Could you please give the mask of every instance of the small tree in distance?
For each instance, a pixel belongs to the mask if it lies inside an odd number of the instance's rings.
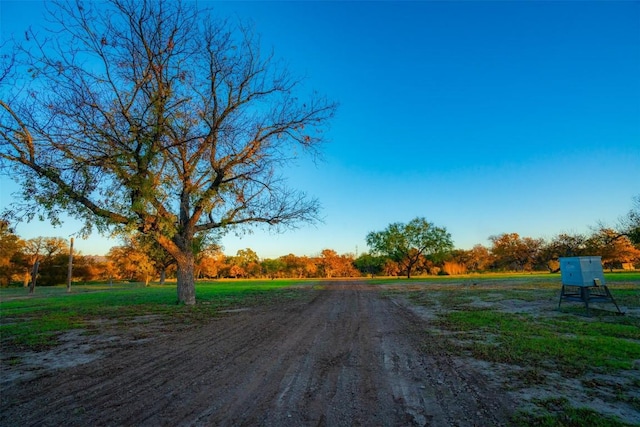
[[[194,240],[213,231],[258,224],[285,227],[318,220],[319,202],[289,188],[276,172],[295,157],[294,145],[314,152],[322,140],[322,130],[337,106],[317,95],[297,99],[302,84],[270,55],[261,53],[259,41],[249,28],[216,21],[193,2],[157,0],[108,0],[104,2],[75,2],[70,0],[48,2],[53,30],[45,40],[29,29],[25,44],[0,72],[0,169],[9,172],[22,186],[25,204],[13,206],[14,217],[30,220],[37,213],[59,223],[58,214],[63,211],[86,222],[85,233],[96,227],[99,231],[140,232],[156,240],[176,261],[178,302],[195,304]],[[28,80],[7,79],[15,75],[29,76]]]
[[[381,273],[383,270],[385,262],[385,258],[381,256],[374,256],[368,253],[362,253],[358,258],[354,260],[354,266],[361,272],[366,275],[370,275],[372,278],[376,275]]]
[[[406,224],[402,223],[392,223],[383,231],[369,233],[366,238],[367,245],[371,248],[373,253],[386,255],[401,266],[407,274],[407,278],[411,278],[411,273],[415,265],[420,261],[421,257],[427,257],[434,261],[438,261],[453,249],[453,243],[450,235],[445,228],[438,227],[419,216]]]

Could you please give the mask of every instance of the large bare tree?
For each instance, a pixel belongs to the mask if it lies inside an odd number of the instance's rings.
[[[214,20],[208,11],[199,10],[195,2],[152,0],[108,0],[104,2],[49,2],[52,30],[41,35],[29,29],[9,72],[3,71],[0,96],[0,166],[23,186],[25,203],[13,205],[13,212],[37,213],[57,222],[60,211],[85,220],[86,229],[136,231],[150,235],[175,258],[178,266],[178,302],[195,304],[193,239],[203,233],[259,223],[284,227],[318,219],[319,202],[289,188],[277,172],[305,148],[314,152],[322,140],[322,132],[337,105],[313,93],[298,100],[303,87],[273,55],[261,52],[260,42],[249,27]]]

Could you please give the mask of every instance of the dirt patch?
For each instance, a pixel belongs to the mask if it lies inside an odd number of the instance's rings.
[[[199,327],[154,328],[154,323],[141,322],[135,325],[137,336],[148,327],[145,340],[132,340],[130,335],[84,335],[74,331],[57,351],[70,355],[74,352],[64,346],[72,342],[76,351],[73,365],[57,365],[48,360],[42,369],[33,369],[34,365],[3,363],[0,424],[4,426],[43,425],[260,425],[264,426],[351,425],[420,425],[449,426],[506,425],[516,406],[513,396],[484,367],[471,364],[451,353],[436,335],[424,333],[430,329],[429,319],[382,295],[379,288],[355,282],[337,282],[309,291],[308,299],[278,303],[271,307],[230,312]],[[30,375],[15,375],[21,371],[29,371]]]
[[[48,372],[89,363],[103,357],[103,353],[99,349],[103,340],[107,342],[114,338],[106,337],[84,336],[83,331],[75,330],[65,333],[59,337],[60,345],[48,351],[4,352],[2,356],[0,387],[4,388],[17,381],[26,381]]]
[[[512,401],[517,403],[519,409],[535,412],[539,409],[535,403],[539,400],[552,399],[561,397],[567,399],[570,405],[577,408],[588,408],[605,415],[615,417],[631,425],[640,425],[640,362],[633,369],[620,371],[612,375],[589,373],[579,377],[564,376],[560,372],[500,363],[492,363],[458,355],[451,355],[454,363],[483,373],[492,386],[505,391]],[[510,313],[521,313],[538,317],[554,317],[567,315],[557,309],[557,299],[547,300],[526,301],[514,299],[490,301],[473,298],[467,305],[471,307],[490,309]],[[395,303],[404,307],[427,322],[433,321],[445,309],[436,303],[425,306],[413,305],[400,293],[394,297]],[[594,307],[615,316],[615,307],[611,304],[593,304]],[[432,324],[431,331],[448,337],[452,342],[456,342],[455,333],[434,329]],[[623,307],[628,316],[638,314],[638,309],[634,307]],[[585,316],[583,319],[588,322],[597,320]]]

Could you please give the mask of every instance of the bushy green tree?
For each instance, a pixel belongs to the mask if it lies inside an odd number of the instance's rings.
[[[439,261],[454,248],[450,234],[442,227],[438,227],[421,217],[417,217],[408,223],[392,223],[384,230],[377,232],[370,232],[366,237],[366,242],[374,254],[386,255],[399,264],[409,279],[415,265],[424,257],[435,262]]]
[[[364,275],[369,275],[372,277],[379,274],[383,272],[384,265],[387,257],[381,256],[374,256],[368,253],[362,253],[358,258],[354,260],[354,266]]]
[[[260,264],[264,273],[268,277],[272,279],[279,277],[281,277],[285,275],[286,264],[279,258],[272,259],[268,258],[263,260]]]

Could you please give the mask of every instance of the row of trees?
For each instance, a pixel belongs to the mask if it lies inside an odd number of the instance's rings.
[[[67,272],[69,248],[69,244],[65,239],[57,237],[40,237],[27,240],[23,240],[11,232],[7,222],[0,220],[0,285],[5,286],[12,281],[20,280],[27,287],[31,281],[34,268],[38,264],[38,275],[40,284],[49,285],[64,283],[67,277]]]
[[[634,244],[630,235],[610,228],[600,228],[587,235],[562,233],[548,240],[521,236],[516,233],[505,233],[490,237],[491,246],[477,245],[468,250],[454,249],[446,229],[434,226],[423,218],[417,218],[406,224],[394,223],[382,231],[369,233],[366,240],[373,251],[356,257],[352,254],[339,254],[331,249],[325,249],[317,256],[299,256],[290,254],[276,258],[263,259],[250,248],[240,250],[234,255],[225,255],[220,246],[212,242],[199,242],[199,248],[194,253],[195,264],[194,277],[202,279],[235,278],[328,278],[382,275],[386,276],[438,274],[454,275],[475,272],[500,271],[559,271],[559,257],[590,255],[601,255],[605,269],[640,268],[640,245]],[[163,284],[167,277],[176,277],[176,264],[171,256],[151,239],[139,234],[134,238],[130,238],[120,246],[113,247],[106,256],[85,256],[77,253],[74,258],[73,279],[77,281],[106,280],[127,280],[144,282],[157,281]],[[61,284],[66,280],[69,254],[69,242],[62,238],[42,237],[24,240],[13,234],[7,222],[0,222],[0,285],[5,286],[12,282],[21,282],[26,286],[31,282],[34,264],[39,263],[38,284],[43,285]]]
[[[237,251],[233,256],[226,256],[218,245],[211,244],[202,248],[195,256],[195,277],[202,279],[237,278],[315,278],[356,277],[362,275],[354,263],[354,258],[352,254],[339,255],[335,250],[325,249],[316,257],[298,256],[290,254],[274,259],[260,259],[256,252],[249,248]],[[124,245],[112,247],[106,256],[89,256],[76,253],[73,258],[73,280],[85,282],[96,280],[122,280],[143,282],[158,281],[163,284],[167,277],[176,277],[177,267],[171,256],[158,247],[151,244],[141,236],[127,240]],[[37,283],[44,286],[64,283],[67,277],[70,249],[69,242],[62,238],[41,237],[25,240],[12,233],[6,222],[0,222],[0,286],[6,286],[12,283],[22,283],[25,287],[32,283],[35,263],[39,264]]]
[[[442,266],[448,274],[462,273],[472,271],[540,271],[559,272],[559,257],[596,255],[601,256],[604,267],[610,269],[624,269],[640,268],[640,249],[629,238],[610,228],[601,228],[588,235],[562,233],[549,240],[539,238],[523,237],[516,233],[506,233],[490,237],[491,247],[477,245],[470,250],[456,250],[452,251],[449,261]]]

